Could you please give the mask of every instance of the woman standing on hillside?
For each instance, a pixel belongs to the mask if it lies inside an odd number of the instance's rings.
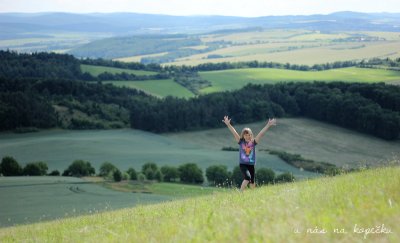
[[[244,128],[242,131],[240,136],[236,131],[234,127],[230,124],[231,118],[230,120],[228,116],[224,116],[224,120],[222,120],[227,126],[233,135],[235,139],[239,145],[239,159],[240,169],[243,175],[244,179],[241,185],[241,192],[245,189],[250,182],[250,188],[255,188],[255,166],[256,162],[255,157],[255,147],[259,142],[261,138],[271,126],[276,126],[276,119],[269,119],[268,122],[262,130],[258,134],[254,139],[253,134],[250,128]]]

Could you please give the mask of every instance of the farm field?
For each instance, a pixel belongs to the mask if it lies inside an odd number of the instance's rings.
[[[199,74],[202,78],[211,82],[212,86],[201,90],[202,93],[208,93],[229,90],[239,89],[249,83],[258,84],[263,84],[267,83],[272,84],[279,82],[286,82],[290,81],[294,82],[299,81],[305,82],[320,81],[368,82],[382,82],[396,84],[400,84],[400,72],[391,70],[375,69],[350,67],[348,68],[333,69],[321,71],[301,71],[281,69],[265,68],[234,69],[228,70],[199,72]]]
[[[3,197],[0,201],[0,228],[3,227],[18,224],[52,220],[65,217],[74,217],[84,214],[91,214],[106,211],[135,206],[141,204],[162,202],[163,201],[170,200],[174,197],[163,195],[156,195],[140,193],[127,193],[111,190],[75,177],[48,176],[44,177],[0,177],[0,193]]]
[[[161,52],[163,53],[151,54],[145,55],[141,55],[129,57],[117,58],[113,59],[114,61],[127,62],[140,62],[142,58],[148,57],[152,57],[161,56],[167,54],[167,52]]]
[[[76,159],[88,160],[98,173],[101,163],[106,161],[111,162],[123,172],[132,167],[139,172],[143,164],[150,162],[154,162],[160,167],[164,165],[178,166],[185,163],[196,163],[203,170],[212,165],[226,165],[230,171],[237,165],[237,153],[229,151],[222,151],[222,146],[210,149],[206,144],[190,142],[138,130],[122,129],[121,130],[75,131],[46,131],[28,134],[4,134],[0,136],[0,154],[6,156],[12,156],[22,165],[35,161],[43,161],[47,163],[50,171],[58,169],[61,173]],[[289,165],[277,157],[266,153],[258,153],[258,166],[271,168],[278,174],[285,172],[291,172],[299,178],[318,176],[317,174],[300,170]],[[226,143],[230,142],[230,135],[226,134]]]
[[[61,53],[65,53],[76,46],[88,43],[94,40],[98,39],[107,38],[111,36],[106,33],[93,33],[89,32],[85,33],[79,32],[68,32],[62,31],[57,33],[43,33],[39,34],[25,33],[21,33],[19,36],[22,38],[0,39],[0,49],[7,49],[16,51],[21,52],[38,52],[45,51]]]
[[[119,87],[125,87],[137,89],[144,91],[146,93],[162,98],[162,97],[171,96],[183,98],[190,98],[195,96],[194,94],[184,87],[177,83],[172,79],[165,79],[161,80],[156,80],[134,81],[103,81],[102,83],[106,84],[109,83]]]
[[[190,56],[180,58],[164,65],[196,65],[209,62],[216,63],[220,62],[261,61],[296,64],[303,65],[312,65],[338,61],[359,60],[375,58],[396,58],[400,57],[400,36],[394,32],[350,31],[324,33],[319,31],[299,30],[265,30],[262,31],[239,33],[213,34],[203,35],[202,40],[205,44],[215,41],[222,41],[231,42],[232,44],[216,50]],[[210,55],[215,56],[219,56],[219,58],[209,58]]]
[[[2,196],[0,203],[0,228],[20,224],[26,224],[63,218],[74,217],[85,214],[96,214],[96,213],[141,205],[157,203],[190,197],[210,194],[223,189],[212,187],[207,187],[173,183],[145,183],[146,193],[131,193],[135,190],[127,190],[123,192],[109,189],[101,185],[101,183],[92,183],[88,177],[83,179],[72,177],[50,176],[33,177],[0,177],[0,193]],[[127,181],[123,181],[118,184],[127,184]]]
[[[400,241],[398,220],[400,214],[399,200],[400,170],[399,166],[369,170],[337,176],[280,185],[261,187],[241,193],[230,190],[202,197],[198,197],[152,205],[148,205],[68,219],[0,229],[0,238],[4,242],[22,242],[26,241],[43,242],[73,242],[80,241],[103,242],[173,242],[178,241],[187,242],[191,241],[200,242],[206,241],[225,242],[250,241],[263,242],[396,242]],[[246,208],[242,205],[253,205]]]

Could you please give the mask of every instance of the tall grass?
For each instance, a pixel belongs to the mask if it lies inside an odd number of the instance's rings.
[[[233,190],[228,190],[211,195],[153,205],[144,206],[51,222],[0,229],[0,241],[5,242],[210,242],[335,242],[400,242],[400,226],[398,222],[400,215],[400,167],[386,167],[333,177],[329,177],[295,183],[263,187],[241,193]]]

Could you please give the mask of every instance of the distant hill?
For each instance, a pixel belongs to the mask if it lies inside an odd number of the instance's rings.
[[[201,33],[225,29],[236,29],[254,27],[260,27],[266,29],[296,28],[307,29],[317,29],[322,31],[353,30],[390,31],[400,31],[400,13],[369,13],[347,12],[338,12],[326,15],[275,16],[255,17],[251,18],[245,17],[213,16],[176,16],[149,14],[127,13],[102,13],[82,14],[45,12],[43,13],[0,13],[0,39],[26,35],[26,32],[41,34],[48,31],[66,32],[90,32],[113,33],[113,35],[160,33]]]
[[[135,59],[143,63],[168,63],[172,65],[195,65],[209,62],[264,61],[287,62],[299,64],[317,64],[335,61],[358,60],[373,58],[399,58],[398,42],[400,27],[400,14],[341,12],[323,15],[244,17],[214,16],[177,16],[129,13],[103,13],[81,14],[44,12],[46,13],[0,13],[0,50],[13,50],[26,53],[45,52],[68,53],[80,58]]]

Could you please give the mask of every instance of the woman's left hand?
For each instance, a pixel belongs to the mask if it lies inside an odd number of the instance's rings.
[[[270,119],[269,118],[267,125],[267,126],[271,127],[269,126],[275,126],[276,124],[276,119],[274,118]]]

